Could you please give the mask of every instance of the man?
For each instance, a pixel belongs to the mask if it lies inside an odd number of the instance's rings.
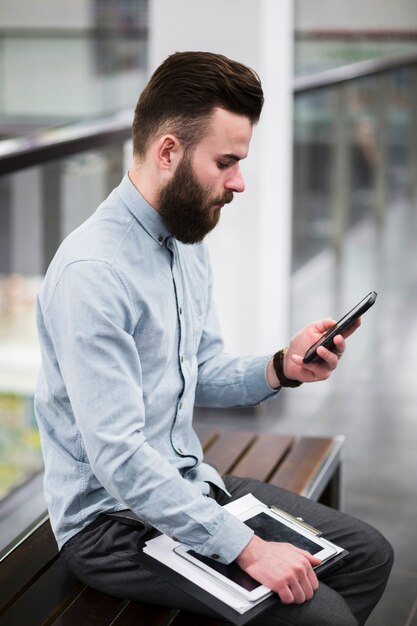
[[[346,346],[340,334],[335,340],[335,352],[319,348],[320,361],[304,366],[302,357],[308,347],[334,323],[330,318],[309,325],[293,337],[287,349],[278,351],[274,356],[233,358],[224,352],[212,299],[211,270],[203,238],[217,223],[223,206],[245,188],[239,161],[247,156],[253,128],[262,112],[263,96],[260,80],[252,70],[219,54],[191,52],[173,54],[157,69],[138,100],[133,126],[134,159],[128,174],[92,216],[63,242],[50,266],[38,298],[38,324],[42,355],[42,367],[35,403],[45,459],[45,488],[52,524],[61,552],[75,574],[88,585],[117,596],[178,607],[201,613],[210,613],[198,601],[172,587],[136,564],[137,543],[143,528],[137,518],[192,547],[195,551],[226,563],[236,560],[241,568],[276,592],[281,601],[258,622],[262,624],[363,624],[382,593],[393,561],[390,547],[377,532],[356,520],[295,495],[255,481],[226,476],[225,483],[214,468],[204,464],[201,447],[191,425],[194,404],[219,407],[256,404],[275,394],[283,387],[329,378]],[[267,543],[219,506],[248,492],[317,523],[330,539],[348,549],[351,554],[325,574],[319,584],[313,568],[319,561],[307,552],[283,543]]]

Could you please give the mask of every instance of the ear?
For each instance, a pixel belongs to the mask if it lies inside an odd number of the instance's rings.
[[[160,169],[173,172],[183,155],[183,149],[181,143],[175,135],[169,134],[161,137],[158,141],[155,147],[155,154],[157,163]]]

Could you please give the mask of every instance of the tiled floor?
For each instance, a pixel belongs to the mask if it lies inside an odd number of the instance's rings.
[[[370,290],[375,289],[378,293],[377,304],[364,316],[362,326],[349,342],[349,348],[333,378],[326,382],[285,391],[274,401],[256,410],[233,410],[226,421],[224,414],[204,410],[198,412],[196,419],[233,428],[246,427],[283,433],[326,434],[343,434],[347,437],[344,468],[344,510],[369,522],[383,532],[393,545],[396,557],[392,574],[384,596],[368,622],[368,626],[417,626],[417,299],[417,211],[410,206],[397,204],[389,211],[384,228],[378,231],[366,223],[354,233],[345,249],[341,266],[335,270],[324,258],[319,262],[315,279],[313,271],[308,282],[297,277],[294,281],[293,312],[293,329],[319,316],[340,315]],[[329,289],[334,289],[333,308],[328,311]]]

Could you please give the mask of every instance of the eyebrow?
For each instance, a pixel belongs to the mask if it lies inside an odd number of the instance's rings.
[[[222,157],[223,158],[231,160],[238,162],[244,158],[233,153],[229,153],[227,154],[223,154]]]

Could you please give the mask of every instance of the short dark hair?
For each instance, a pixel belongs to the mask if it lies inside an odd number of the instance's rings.
[[[172,132],[178,137],[186,150],[201,140],[207,131],[213,110],[217,107],[248,117],[253,125],[259,120],[264,100],[260,79],[254,70],[223,55],[207,52],[197,52],[191,51],[172,54],[157,68],[139,97],[135,111],[132,131],[134,155],[144,156],[150,141],[158,132]]]

